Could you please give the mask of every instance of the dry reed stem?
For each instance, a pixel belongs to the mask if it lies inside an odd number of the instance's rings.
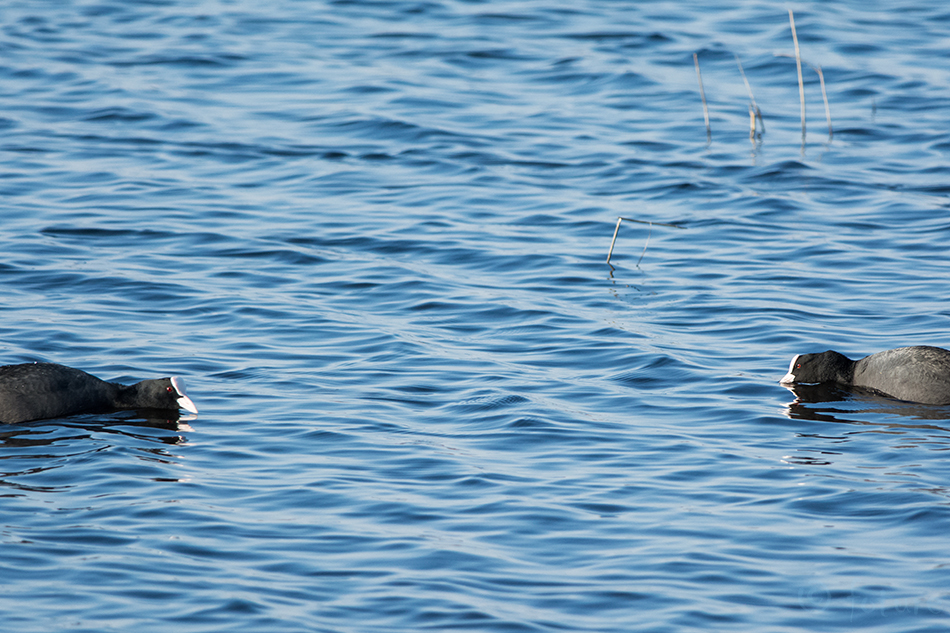
[[[711,131],[708,110],[707,103],[705,97],[702,79],[698,60],[698,56],[695,52],[693,55],[699,86],[703,108],[704,119],[707,135],[707,142],[711,140]]]
[[[808,64],[816,73],[819,77],[822,95],[829,132],[829,138],[833,138],[833,128],[830,113],[830,108],[828,99],[822,70],[820,66],[816,66],[809,63]],[[776,53],[776,57],[791,57],[791,55],[783,53]]]
[[[790,8],[788,11],[794,44],[798,76],[799,89],[800,93],[801,119],[803,142],[806,132],[806,111],[800,51],[794,20],[793,12]]]
[[[650,239],[652,235],[652,222],[649,229],[647,240],[645,241],[644,248],[639,259],[638,260],[636,265],[639,267],[639,265],[642,261],[648,247]]]
[[[753,113],[751,125],[753,138],[756,127],[756,117],[761,123],[763,134],[765,131],[764,119],[756,102],[749,82],[747,78],[738,55],[734,53],[739,71],[749,94],[751,103],[750,110]]]
[[[618,217],[615,229],[608,253],[606,262],[609,264],[611,259],[612,253],[617,237],[621,223],[623,219],[622,217]]]
[[[621,223],[625,221],[650,225],[650,231],[642,253],[637,263],[637,267],[642,260],[652,235],[652,226],[656,225],[661,226],[680,229],[685,229],[685,227],[674,224],[648,221],[634,219],[620,216],[617,221],[606,261],[610,264],[611,257],[618,234]]]
[[[660,226],[668,227],[671,228],[684,229],[687,228],[678,224],[639,220],[626,217],[621,217],[617,219],[630,222]]]
[[[830,113],[830,109],[828,100],[822,71],[820,66],[815,66],[813,67],[819,76],[821,89],[825,110],[829,133],[829,139],[833,138],[833,131]]]

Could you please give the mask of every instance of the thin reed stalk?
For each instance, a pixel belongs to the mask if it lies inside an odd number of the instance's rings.
[[[620,216],[617,221],[606,260],[609,265],[621,223],[625,221],[650,225],[650,230],[643,251],[637,263],[638,267],[647,249],[652,232],[653,225],[672,228],[685,229],[685,227],[675,224],[647,221],[634,219]]]
[[[645,242],[643,250],[639,259],[638,260],[636,265],[639,266],[646,252],[650,239],[652,235],[652,230],[653,226],[650,222],[650,227],[648,232],[648,236]]]
[[[806,133],[806,111],[801,60],[799,44],[795,27],[793,11],[790,8],[788,11],[793,39],[794,43],[795,55],[797,67],[800,98],[801,114],[802,136],[804,141]]]
[[[609,264],[611,259],[612,253],[617,237],[621,223],[623,218],[619,216],[617,221],[608,253],[606,262]]]
[[[707,135],[707,142],[711,141],[711,131],[708,110],[700,69],[698,61],[698,55],[694,52],[693,57],[698,80],[702,103],[705,124]]]
[[[830,113],[830,109],[826,91],[824,79],[822,70],[820,66],[813,66],[819,77],[822,95],[823,98],[830,140],[833,136],[833,131]]]
[[[763,134],[765,131],[764,119],[756,102],[749,82],[747,78],[738,55],[735,53],[735,57],[738,68],[750,97],[750,111],[752,119],[751,122],[751,134],[753,138],[756,130],[756,118],[761,124]]]

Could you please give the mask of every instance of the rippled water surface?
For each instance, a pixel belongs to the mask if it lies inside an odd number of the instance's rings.
[[[114,381],[180,374],[201,411],[198,419],[152,419],[134,411],[0,426],[0,628],[17,632],[78,631],[944,631],[950,618],[950,409],[837,390],[788,391],[777,383],[793,354],[833,348],[854,357],[911,343],[949,346],[950,10],[935,0],[916,0],[898,10],[856,1],[793,5],[805,80],[807,128],[803,139],[794,50],[786,8],[772,3],[578,2],[105,2],[5,3],[0,10],[0,257],[2,362],[60,361]],[[750,141],[749,97],[736,63],[738,55],[767,127]],[[706,135],[693,55],[701,66],[712,134]],[[622,223],[609,266],[605,260],[618,216],[662,224]],[[817,66],[824,77],[834,135],[829,136]]]

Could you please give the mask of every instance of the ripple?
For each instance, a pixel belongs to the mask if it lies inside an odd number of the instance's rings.
[[[806,65],[807,135],[803,139],[786,13],[762,3],[714,12],[646,7],[337,2],[329,13],[278,2],[266,15],[240,1],[213,15],[179,6],[65,5],[39,16],[23,5],[6,7],[1,188],[9,197],[1,239],[5,362],[58,361],[124,381],[160,374],[184,374],[202,413],[197,419],[156,420],[136,411],[0,427],[5,595],[0,614],[19,631],[119,628],[202,630],[478,629],[499,631],[677,629],[935,628],[946,617],[947,411],[849,391],[778,386],[791,355],[825,347],[862,354],[907,344],[946,344],[944,237],[947,75],[939,48],[945,8],[919,1],[902,17],[836,3],[796,14],[804,61],[823,67],[835,134],[828,136],[817,76]],[[738,54],[768,129],[752,143]],[[692,58],[699,52],[713,135],[706,139]],[[609,266],[604,261],[618,215],[655,223],[622,225]]]

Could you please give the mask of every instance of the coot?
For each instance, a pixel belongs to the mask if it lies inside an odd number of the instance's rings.
[[[147,380],[128,386],[104,381],[80,370],[53,363],[34,363],[0,366],[0,422],[10,424],[40,419],[61,417],[86,412],[147,408],[177,410],[181,408],[197,415],[197,408],[185,393],[183,381],[177,377]]]
[[[791,360],[788,374],[781,379],[782,384],[803,383],[832,383],[869,389],[884,395],[907,401],[928,404],[950,404],[950,351],[942,348],[927,346],[910,346],[885,351],[854,361],[839,353],[831,350],[821,353],[798,355]]]

